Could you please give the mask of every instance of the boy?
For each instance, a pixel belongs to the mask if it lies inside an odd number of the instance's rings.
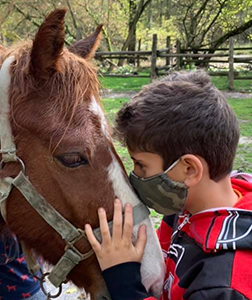
[[[116,130],[120,138],[127,146],[134,163],[134,170],[130,175],[130,181],[143,202],[165,216],[158,233],[165,258],[167,270],[161,299],[178,300],[182,299],[193,300],[239,300],[252,299],[252,184],[242,180],[234,179],[230,180],[230,174],[239,138],[238,124],[234,114],[224,97],[211,83],[205,72],[191,72],[189,73],[175,73],[163,80],[146,87],[119,111],[117,119]],[[122,229],[121,205],[118,199],[115,203],[114,221],[116,225],[111,239],[107,226],[106,215],[104,209],[99,209],[100,224],[103,229],[103,240],[101,245],[94,237],[90,226],[86,224],[86,233],[99,261],[104,277],[113,300],[138,300],[145,299],[154,300],[145,289],[141,282],[140,263],[144,249],[146,238],[144,227],[140,229],[138,241],[134,247],[131,242],[132,218],[132,209],[128,204],[125,208],[125,221]]]

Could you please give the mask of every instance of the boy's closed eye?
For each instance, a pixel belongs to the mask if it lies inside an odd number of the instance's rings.
[[[134,166],[136,166],[140,168],[141,169],[145,168],[144,167],[144,165],[137,161],[134,161]]]
[[[129,149],[128,150],[130,156],[133,161],[134,165],[134,172],[137,176],[142,177],[150,177],[160,173],[163,171],[163,160],[161,156],[157,154],[148,152],[140,152],[136,151],[134,152]]]

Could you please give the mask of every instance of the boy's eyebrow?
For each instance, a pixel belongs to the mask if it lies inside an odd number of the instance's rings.
[[[144,161],[133,158],[135,157],[130,156],[133,161],[135,161],[139,162],[144,163]]]

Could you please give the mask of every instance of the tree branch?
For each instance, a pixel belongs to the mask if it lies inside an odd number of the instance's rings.
[[[200,46],[201,47],[205,47],[210,46],[210,50],[209,53],[214,53],[215,50],[229,38],[236,35],[244,33],[246,30],[252,27],[252,20],[250,20],[239,27],[233,30],[232,30],[224,35],[218,39],[211,43],[207,43]]]
[[[216,21],[219,16],[221,13],[224,7],[228,0],[224,0],[220,5],[219,9],[217,13],[209,25],[204,31],[202,35],[201,42],[202,43],[206,35]]]
[[[24,13],[19,6],[17,6],[14,2],[13,4],[14,8],[21,14],[25,17],[25,19],[29,20],[32,24],[38,27],[40,27],[40,24],[33,20],[33,17],[32,19],[31,15]]]
[[[209,2],[209,0],[205,0],[205,3],[204,1],[201,7],[200,7],[198,11],[193,18],[195,20],[196,22],[196,20],[202,11],[204,11],[208,2]]]
[[[186,39],[186,43],[189,45],[190,44],[188,31],[186,25],[186,20],[189,12],[193,5],[192,3],[191,5],[187,6],[187,9],[184,17],[182,21],[185,32]]]
[[[191,18],[190,23],[189,30],[191,38],[189,44],[192,45],[192,44],[195,39],[195,29],[198,23],[199,25],[199,22],[197,20],[197,19],[200,15],[201,14],[205,11],[206,6],[208,2],[208,0],[205,0],[194,16]],[[192,2],[191,5],[192,8],[194,3],[194,2]]]
[[[79,40],[82,38],[81,32],[79,27],[78,27],[76,19],[74,15],[74,13],[70,4],[69,0],[66,0],[70,13],[73,23],[73,25],[76,31],[76,39]]]
[[[243,33],[246,30],[252,27],[252,20],[249,20],[249,21],[245,23],[239,27],[233,30],[232,30],[221,37],[214,42],[212,44],[211,42],[212,46],[211,48],[215,49],[217,48],[224,42],[229,38],[236,35]]]
[[[108,47],[108,49],[111,53],[113,50],[113,49],[111,41],[107,31],[105,27],[103,25],[102,30],[102,32],[104,36],[106,43]],[[100,23],[95,14],[92,13],[92,12],[87,5],[87,4],[83,5],[80,5],[80,6],[85,8],[86,11],[91,17],[94,21],[97,27]]]
[[[68,24],[66,22],[65,24],[65,28],[67,35],[68,33],[70,37],[71,36],[74,40],[76,40],[76,36],[73,34],[72,33],[69,28]],[[69,47],[70,43],[69,42],[65,41],[65,42]]]
[[[14,32],[20,25],[22,23],[27,19],[25,18],[23,18],[20,22],[19,21],[13,29]]]

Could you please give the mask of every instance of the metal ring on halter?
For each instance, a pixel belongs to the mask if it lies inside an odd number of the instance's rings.
[[[49,272],[45,273],[44,273],[40,279],[40,286],[42,291],[45,295],[46,297],[47,295],[47,299],[54,298],[55,298],[59,297],[62,292],[62,283],[60,284],[58,292],[54,295],[51,295],[50,292],[48,294],[44,287],[43,283],[45,282],[45,277],[49,275],[51,273]]]
[[[22,172],[25,174],[26,171],[24,162],[17,156],[16,157],[17,161],[20,163]]]
[[[25,170],[26,171],[24,162],[18,157],[16,157],[17,162],[19,162],[20,163],[22,172],[25,174]],[[7,163],[3,161],[5,160],[1,160],[0,165],[0,170],[3,170],[4,166],[4,165]]]

